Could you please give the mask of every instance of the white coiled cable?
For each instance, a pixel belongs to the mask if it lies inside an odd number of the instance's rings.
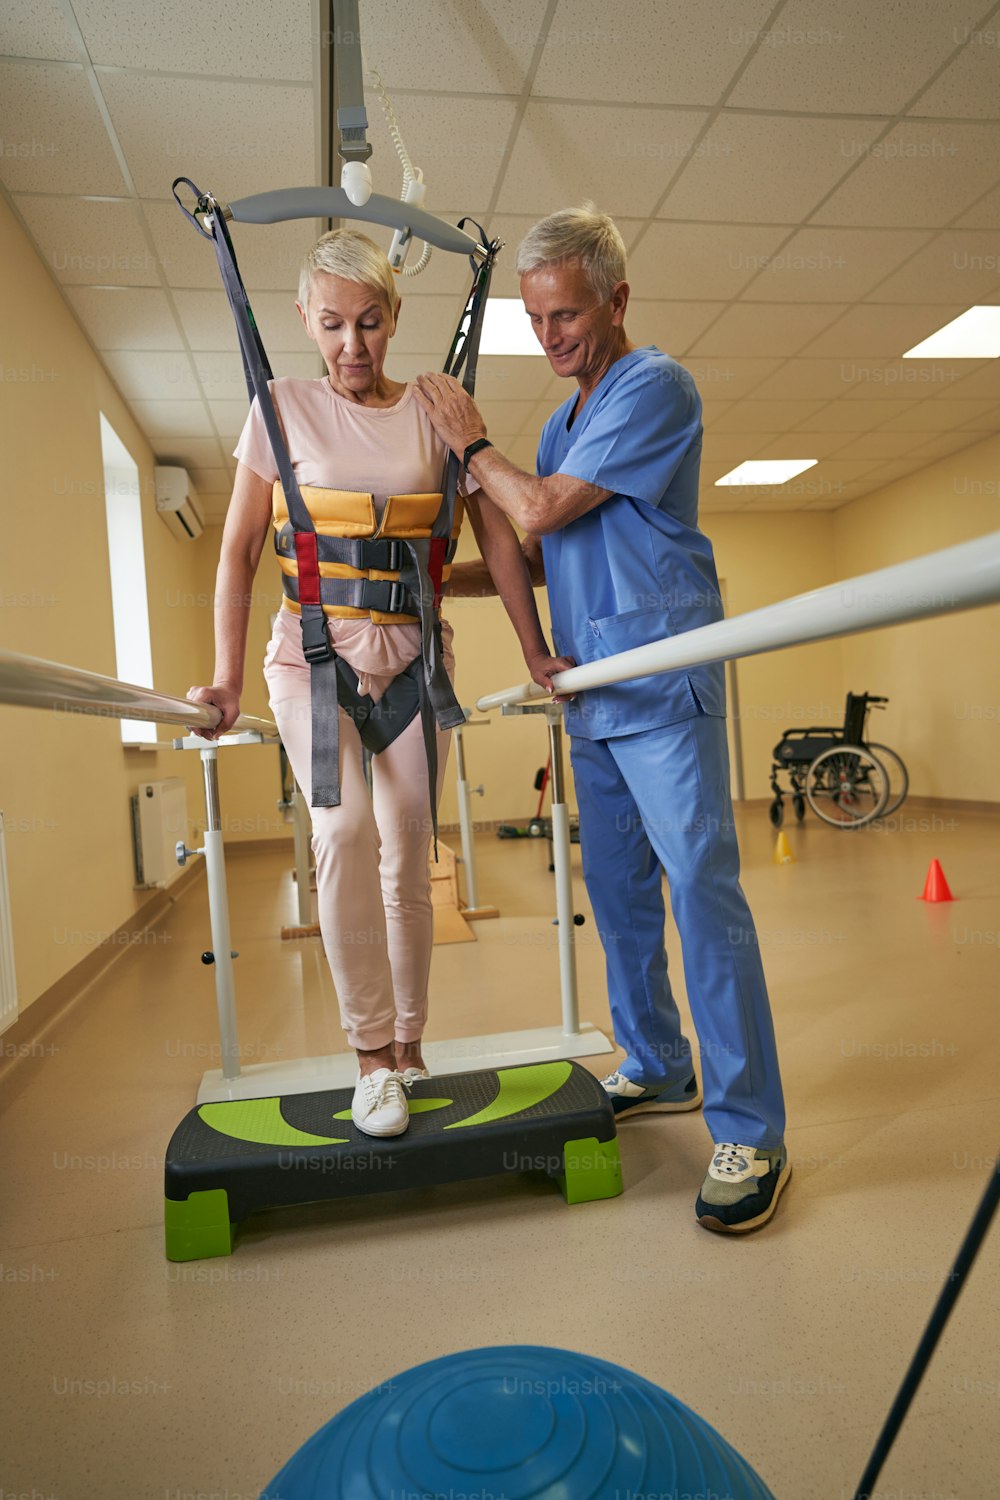
[[[402,137],[391,102],[388,97],[380,74],[376,68],[366,67],[367,74],[372,80],[380,99],[392,140],[402,165],[403,173],[403,187],[400,196],[402,201],[422,204],[425,192],[423,173],[419,168],[414,168]],[[417,262],[410,266],[403,266],[398,273],[405,277],[414,277],[425,269],[432,255],[432,247],[424,241],[424,248]],[[398,248],[394,238],[393,249]]]

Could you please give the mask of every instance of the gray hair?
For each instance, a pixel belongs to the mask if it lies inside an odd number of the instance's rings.
[[[370,287],[384,300],[392,317],[396,317],[401,301],[396,285],[396,279],[385,252],[369,237],[354,229],[336,229],[323,234],[305,256],[300,268],[298,300],[306,311],[312,283],[315,272],[324,272]]]
[[[516,273],[521,276],[555,263],[578,262],[595,294],[603,300],[610,298],[612,287],[626,278],[626,249],[620,233],[611,216],[599,213],[594,202],[587,201],[579,207],[557,211],[535,224],[518,246],[515,263]]]

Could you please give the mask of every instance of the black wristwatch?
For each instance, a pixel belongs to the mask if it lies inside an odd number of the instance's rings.
[[[469,444],[466,448],[463,455],[463,467],[467,470],[471,458],[482,449],[493,446],[488,438],[484,437]]]

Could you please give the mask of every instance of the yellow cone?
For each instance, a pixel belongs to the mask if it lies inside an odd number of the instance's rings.
[[[784,831],[780,831],[777,836],[773,858],[775,864],[795,863],[795,859],[787,836]]]

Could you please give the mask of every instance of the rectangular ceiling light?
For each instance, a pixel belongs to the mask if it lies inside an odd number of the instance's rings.
[[[785,460],[769,460],[745,461],[714,482],[718,486],[744,485],[765,486],[780,485],[815,465],[818,461],[814,459],[787,459]]]
[[[1000,306],[978,305],[972,307],[902,355],[903,358],[988,358],[1000,356]]]
[[[480,349],[482,355],[539,355],[544,357],[544,352],[534,333],[529,317],[520,298],[490,298],[486,305]]]

